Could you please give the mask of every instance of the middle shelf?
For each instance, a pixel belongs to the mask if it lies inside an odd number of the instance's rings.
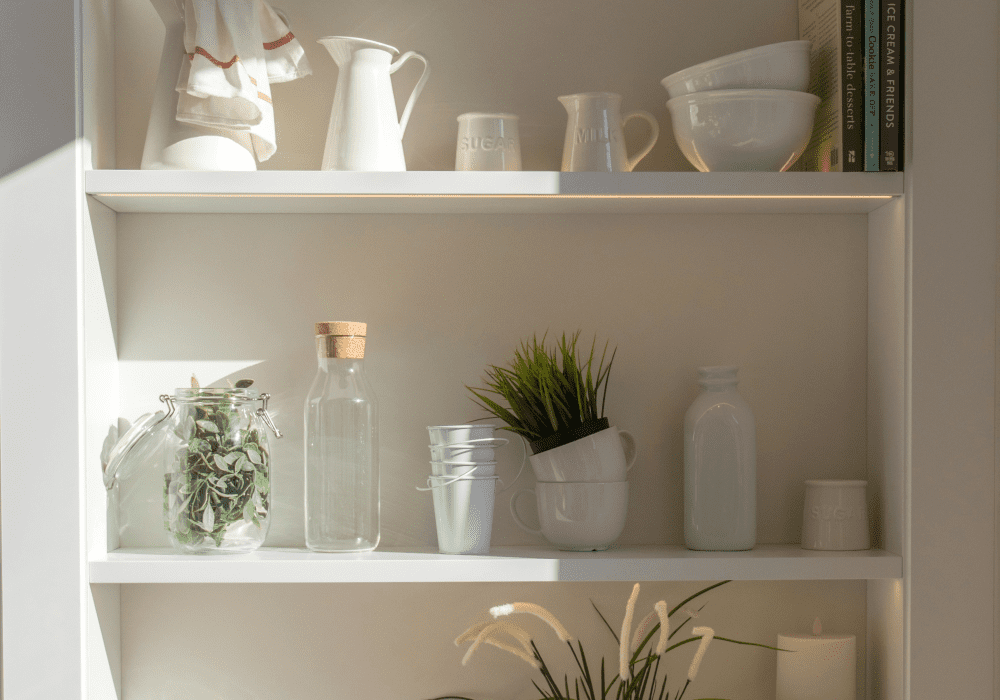
[[[680,546],[655,545],[618,547],[604,552],[566,552],[538,546],[492,546],[489,556],[441,555],[433,548],[386,548],[363,554],[322,554],[300,549],[263,548],[251,554],[183,556],[168,548],[119,549],[89,561],[90,583],[103,584],[159,583],[201,583],[494,582],[557,581],[698,581],[723,579],[746,580],[854,580],[898,578],[902,577],[902,557],[883,550],[833,552],[802,550],[798,544],[762,545],[745,552],[695,552]]]

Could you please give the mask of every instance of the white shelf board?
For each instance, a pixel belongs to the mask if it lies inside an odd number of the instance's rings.
[[[736,579],[741,580],[813,580],[901,578],[902,557],[880,550],[853,552],[821,552],[802,550],[797,544],[787,545],[762,545],[749,552],[694,552],[678,546],[628,546],[597,553],[562,552],[542,547],[520,546],[493,547],[489,555],[442,555],[432,548],[408,550],[389,548],[363,554],[320,554],[301,549],[263,548],[254,553],[242,555],[180,555],[169,549],[120,549],[90,561],[90,583],[235,583],[352,582],[492,582],[515,581],[647,581]]]
[[[904,192],[903,173],[708,173],[686,172],[597,173],[525,172],[452,172],[448,171],[392,172],[270,171],[241,172],[94,170],[86,172],[86,192],[117,212],[128,213],[700,213],[868,213]]]

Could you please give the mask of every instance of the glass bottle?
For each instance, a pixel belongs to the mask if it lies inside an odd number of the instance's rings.
[[[380,498],[377,401],[364,370],[366,324],[354,322],[316,323],[315,327],[318,370],[306,400],[304,413],[305,457],[305,517],[306,545],[311,550],[327,552],[356,552],[373,550],[378,544],[380,536],[379,510]]]
[[[686,413],[684,421],[684,533],[686,546],[693,550],[722,551],[739,551],[752,549],[756,542],[756,449],[754,416],[749,406],[737,391],[737,367],[699,367],[699,383],[703,390]]]

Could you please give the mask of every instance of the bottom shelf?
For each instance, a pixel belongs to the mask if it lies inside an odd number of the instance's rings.
[[[801,550],[798,544],[784,545],[761,545],[747,552],[695,552],[679,546],[625,546],[602,552],[565,552],[539,546],[499,546],[491,548],[490,555],[443,555],[433,548],[384,548],[364,554],[320,554],[301,549],[265,547],[249,555],[181,555],[168,548],[120,549],[90,560],[90,582],[107,584],[152,583],[475,582],[534,581],[692,581],[727,579],[742,580],[825,580],[902,578],[902,557],[882,550],[839,552]]]

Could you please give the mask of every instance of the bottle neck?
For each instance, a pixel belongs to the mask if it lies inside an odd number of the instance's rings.
[[[353,335],[348,336],[340,335],[317,335],[315,339],[317,358],[341,358],[363,359],[365,354],[366,337]]]
[[[711,392],[719,392],[732,391],[736,389],[738,382],[735,380],[707,380],[703,379],[698,381],[703,390]]]
[[[336,358],[319,355],[317,358],[319,369],[326,372],[351,373],[363,373],[364,367],[364,358]]]
[[[706,391],[721,392],[735,390],[738,383],[737,378],[738,369],[734,366],[718,366],[714,367],[703,367],[699,368],[699,373],[700,377],[698,381],[699,385]]]

